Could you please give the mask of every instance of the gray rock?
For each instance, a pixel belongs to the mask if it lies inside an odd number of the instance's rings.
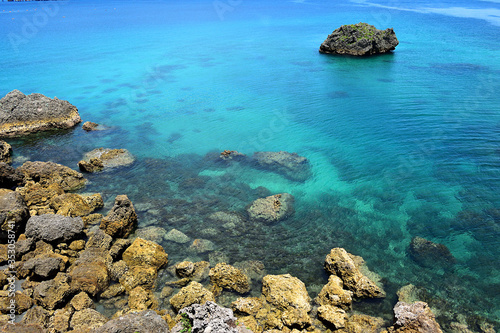
[[[271,224],[285,219],[294,214],[294,198],[291,194],[283,193],[257,199],[247,208],[248,217],[252,221],[259,221],[267,224]]]
[[[295,153],[289,153],[285,151],[280,151],[278,152],[255,152],[252,158],[253,166],[266,170],[280,174],[289,179],[302,182],[310,178],[312,174],[310,164],[306,158]]]
[[[179,311],[179,314],[187,316],[192,324],[192,333],[214,332],[223,333],[237,333],[242,331],[237,329],[236,324],[237,318],[233,315],[233,311],[230,309],[221,307],[215,303],[208,300],[204,305],[194,304]],[[183,326],[181,321],[172,329],[172,333],[178,333],[182,332]]]
[[[78,113],[78,109],[66,101],[55,98],[51,99],[41,94],[36,94],[26,95],[18,90],[13,90],[0,100],[0,136],[17,136],[39,131],[54,129],[58,128],[61,129],[70,128],[82,121]]]
[[[427,333],[443,333],[438,323],[436,322],[435,317],[427,303],[423,302],[417,302],[410,304],[403,302],[398,302],[394,308],[395,320],[394,327],[398,329],[398,331],[404,332]]]
[[[11,189],[17,187],[24,186],[25,182],[23,174],[11,166],[4,162],[0,162],[0,188],[6,188]]]
[[[373,26],[366,23],[357,23],[359,24],[344,25],[332,32],[321,45],[319,50],[321,53],[336,54],[343,54],[359,56],[366,55],[370,55],[384,53],[394,50],[399,43],[393,29],[389,28],[385,30],[378,30]]]
[[[13,230],[17,236],[25,226],[29,217],[29,211],[22,197],[19,193],[6,189],[0,189],[0,241],[2,244],[6,242],[9,230]]]
[[[154,311],[148,310],[135,313],[130,313],[109,321],[102,326],[92,331],[92,333],[128,333],[145,332],[166,333],[170,332],[167,323]]]
[[[37,240],[42,240],[49,243],[62,242],[67,243],[77,238],[82,233],[84,226],[83,221],[81,217],[69,217],[51,214],[46,214],[44,215],[34,216],[29,219],[26,225],[26,235]]]
[[[23,268],[32,271],[36,275],[42,278],[47,279],[52,277],[56,275],[59,270],[62,260],[62,258],[53,256],[38,256],[29,260],[24,263]]]
[[[100,229],[99,229],[93,233],[89,238],[89,239],[86,244],[86,249],[93,247],[108,250],[110,249],[113,238]]]

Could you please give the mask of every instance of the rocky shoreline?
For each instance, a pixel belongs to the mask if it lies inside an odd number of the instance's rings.
[[[115,195],[113,205],[107,210],[101,193],[81,193],[87,186],[86,175],[61,164],[43,161],[27,161],[17,168],[10,167],[12,150],[7,142],[1,142],[3,160],[0,164],[0,265],[6,265],[0,273],[0,326],[3,332],[236,332],[274,333],[279,332],[443,332],[429,305],[425,303],[420,289],[412,285],[403,286],[397,293],[398,301],[393,307],[392,320],[358,313],[355,303],[364,299],[380,299],[387,296],[382,278],[368,268],[363,259],[341,248],[325,249],[324,271],[328,277],[315,297],[311,298],[305,282],[290,274],[268,274],[262,261],[248,260],[232,263],[206,238],[193,239],[175,228],[168,231],[156,225],[138,229],[139,219],[136,207],[126,194]],[[294,198],[290,193],[262,193],[258,199],[248,202],[244,213],[218,211],[210,214],[208,220],[215,225],[220,225],[228,233],[240,234],[249,228],[248,223],[264,227],[285,221],[295,214]],[[313,176],[307,159],[294,153],[282,152],[259,152],[250,157],[235,151],[227,150],[209,157],[222,166],[241,165],[275,173],[294,181],[303,182]],[[108,169],[126,167],[134,163],[134,158],[127,150],[99,148],[90,152],[78,165],[82,172],[104,172]],[[451,266],[455,260],[445,246],[417,237],[410,243],[410,254],[416,261],[427,264],[440,259]],[[210,261],[185,260],[169,262],[169,249],[160,245],[163,240],[176,244],[187,244],[192,253],[209,255]],[[464,321],[452,325],[452,331],[473,332]],[[494,333],[490,324],[484,322],[475,332]]]

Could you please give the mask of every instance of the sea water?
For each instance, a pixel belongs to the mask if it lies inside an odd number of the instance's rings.
[[[168,231],[174,227],[193,238],[209,238],[231,263],[244,260],[261,260],[271,274],[290,273],[304,281],[313,297],[327,280],[321,264],[331,248],[340,247],[364,258],[369,268],[381,276],[389,297],[381,303],[359,303],[354,307],[390,319],[398,288],[409,283],[428,289],[430,305],[442,309],[437,318],[445,326],[458,319],[443,311],[465,314],[474,325],[484,320],[500,320],[500,66],[500,6],[497,1],[316,1],[310,0],[274,1],[93,1],[73,0],[53,2],[0,3],[0,96],[14,89],[65,99],[78,107],[82,120],[101,123],[107,130],[87,133],[79,128],[7,140],[14,148],[14,167],[28,160],[54,161],[75,168],[85,152],[99,147],[126,148],[138,158],[133,166],[90,175],[85,192],[101,192],[109,208],[117,194],[127,194],[139,208],[139,226],[159,226]],[[324,55],[317,51],[323,39],[340,25],[367,22],[381,29],[393,27],[400,42],[394,53],[366,58]],[[207,217],[215,211],[233,211],[244,215],[246,206],[258,197],[285,192],[295,195],[295,216],[270,227],[247,225],[242,232],[226,232]],[[282,176],[236,164],[227,167],[213,162],[213,156],[226,148],[249,155],[257,151],[289,151],[307,157],[314,175],[306,182],[294,182]],[[416,235],[447,246],[456,260],[454,267],[421,266],[408,256],[409,243]],[[207,254],[192,258],[187,245],[179,245],[163,243],[172,263],[185,258],[207,260]]]

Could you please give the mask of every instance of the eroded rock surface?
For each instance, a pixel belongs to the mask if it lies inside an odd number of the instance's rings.
[[[287,193],[282,193],[255,200],[247,209],[250,220],[262,222],[266,224],[274,223],[285,219],[294,214],[294,209],[293,205],[294,199],[292,195]]]

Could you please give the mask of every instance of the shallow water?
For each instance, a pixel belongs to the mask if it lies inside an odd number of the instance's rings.
[[[426,287],[433,296],[431,304],[473,316],[500,320],[500,213],[500,123],[500,62],[499,5],[495,2],[392,2],[340,1],[328,5],[306,1],[231,2],[223,13],[210,1],[180,3],[172,1],[106,2],[76,0],[63,2],[0,3],[0,96],[14,89],[66,99],[78,107],[83,120],[108,125],[109,130],[87,133],[79,129],[6,140],[14,146],[16,167],[26,160],[51,160],[75,168],[84,153],[97,147],[128,148],[139,160],[130,167],[92,175],[84,192],[99,191],[110,204],[117,194],[127,194],[135,204],[152,203],[152,209],[139,212],[140,226],[157,225],[166,229],[177,228],[192,238],[210,238],[232,263],[243,260],[263,260],[269,273],[290,273],[305,281],[312,293],[327,280],[321,265],[330,248],[340,246],[364,258],[371,269],[381,275],[390,295],[382,304],[361,304],[357,307],[374,314],[390,314],[398,288],[408,283]],[[394,53],[370,58],[332,57],[316,52],[323,39],[339,25],[366,21],[380,28],[393,27],[401,43]],[[246,206],[255,198],[287,191],[295,196],[297,214],[284,222],[265,228],[249,225],[236,232],[226,232],[206,217],[217,210],[243,212]],[[290,181],[281,176],[239,165],[227,167],[213,162],[212,153],[228,149],[244,152],[287,150],[308,157],[314,176],[304,183]],[[453,267],[421,267],[408,256],[407,247],[415,235],[446,245],[457,260]],[[173,262],[189,256],[186,245],[163,244]],[[441,313],[437,318],[445,325],[455,319]],[[202,231],[211,228],[221,231],[216,238]],[[209,259],[206,254],[194,259]]]

